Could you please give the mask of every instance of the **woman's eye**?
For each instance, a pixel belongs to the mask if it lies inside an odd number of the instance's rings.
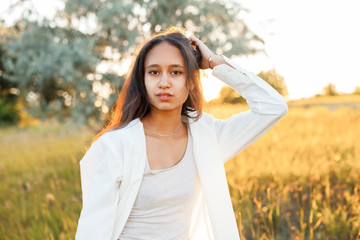
[[[183,72],[177,71],[173,71],[172,74],[174,75],[178,75],[182,73]]]
[[[152,70],[148,72],[150,73],[148,74],[154,75],[158,74],[158,71]]]

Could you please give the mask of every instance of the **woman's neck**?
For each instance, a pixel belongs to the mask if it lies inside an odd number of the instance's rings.
[[[173,111],[166,112],[166,111],[157,112],[155,111],[151,111],[148,115],[141,119],[142,123],[148,128],[159,133],[168,134],[170,134],[177,130],[181,125],[182,124],[181,117],[181,113],[176,113]]]

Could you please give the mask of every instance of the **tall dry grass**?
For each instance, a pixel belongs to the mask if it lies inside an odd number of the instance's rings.
[[[356,239],[360,228],[360,145],[358,138],[360,131],[360,110],[340,109],[333,111],[318,107],[306,109],[298,108],[290,109],[289,113],[272,129],[252,145],[226,164],[227,175],[234,208],[242,240],[247,239]],[[85,151],[85,144],[91,137],[91,133],[83,129],[74,129],[60,125],[46,125],[20,129],[9,128],[0,130],[0,239],[6,240],[27,239],[74,239],[77,222],[81,208],[81,194],[78,162]],[[239,105],[213,106],[207,110],[216,117],[225,118],[236,112],[246,110],[247,107]]]
[[[360,144],[358,140],[360,132],[360,109],[355,111],[350,109],[344,108],[333,111],[319,107],[314,107],[308,110],[300,108],[291,109],[287,115],[266,134],[228,163],[226,167],[230,191],[242,239],[357,239],[360,223]],[[220,118],[228,117],[232,113],[224,114],[224,106],[218,106],[208,110],[212,114]]]
[[[32,126],[26,129],[16,128],[0,129],[0,238],[5,240],[28,239],[40,240],[45,239],[73,239],[81,206],[81,195],[79,169],[78,162],[84,151],[84,144],[89,135],[86,131],[70,128],[60,125],[47,125]]]

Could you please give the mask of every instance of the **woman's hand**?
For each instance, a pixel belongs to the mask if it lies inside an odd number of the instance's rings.
[[[203,42],[194,36],[192,34],[189,39],[192,45],[195,45],[200,51],[202,56],[202,60],[200,68],[203,69],[211,68],[209,62],[209,58],[214,55],[215,55]]]

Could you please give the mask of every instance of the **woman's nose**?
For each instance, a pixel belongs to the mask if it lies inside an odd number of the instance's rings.
[[[170,80],[171,76],[167,74],[162,74],[161,77],[159,84],[160,89],[161,88],[165,88],[170,87]]]

